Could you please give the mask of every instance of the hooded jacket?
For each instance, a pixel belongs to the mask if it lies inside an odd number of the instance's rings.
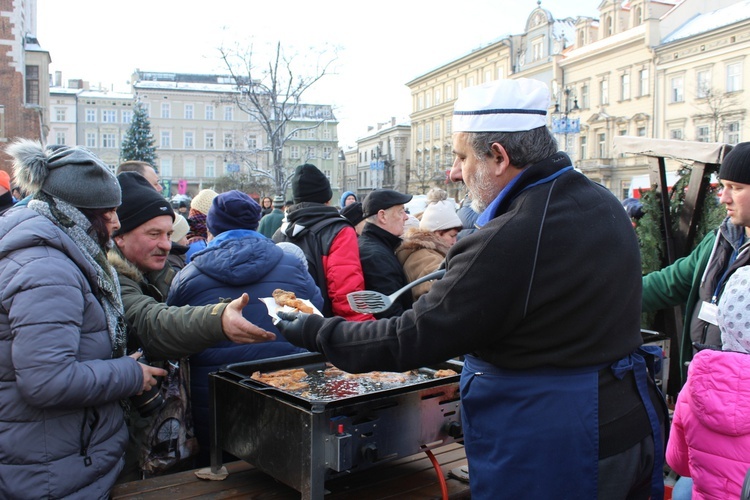
[[[693,477],[693,500],[739,498],[745,476],[750,466],[750,355],[743,353],[709,350],[697,352],[689,366],[687,382],[678,396],[666,452],[666,461],[678,475]]]
[[[441,238],[436,232],[416,228],[407,231],[404,237],[403,242],[396,251],[396,256],[403,267],[407,282],[411,282],[438,269],[444,260],[450,248],[446,241]],[[432,286],[432,282],[426,282],[412,288],[412,296],[415,302],[422,295],[428,292]]]
[[[97,274],[73,240],[45,217],[26,207],[7,212],[0,220],[0,437],[0,498],[107,498],[123,466],[128,434],[120,401],[141,391],[143,377],[140,365],[130,357],[112,359],[112,349],[105,312],[97,298]]]
[[[194,255],[192,262],[177,274],[171,285],[167,303],[176,306],[213,304],[225,297],[235,297],[246,291],[250,297],[250,302],[243,310],[243,315],[248,321],[277,335],[276,341],[254,344],[239,344],[226,340],[195,354],[190,357],[191,375],[191,396],[196,434],[202,450],[209,450],[209,419],[208,374],[216,371],[227,364],[276,357],[305,351],[288,343],[275,327],[265,305],[259,299],[272,296],[272,292],[278,288],[295,293],[298,298],[310,300],[316,308],[321,309],[323,301],[320,292],[300,259],[284,251],[259,233],[249,230],[230,230],[220,234],[209,243],[206,249]]]
[[[364,290],[364,277],[360,260],[357,234],[350,222],[340,214],[336,208],[318,203],[302,202],[290,208],[286,221],[274,235],[273,242],[287,241],[296,244],[304,250],[308,261],[308,270],[323,294],[324,305],[322,311],[325,316],[340,316],[352,321],[360,321],[373,319],[372,315],[354,312],[348,304],[347,293]],[[324,225],[321,229],[314,231],[310,229],[317,225]],[[316,249],[317,254],[313,255],[311,249]]]

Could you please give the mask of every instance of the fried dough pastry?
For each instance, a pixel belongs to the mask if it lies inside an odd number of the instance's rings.
[[[288,306],[301,312],[311,314],[314,312],[312,308],[304,303],[303,301],[297,298],[294,292],[285,291],[281,289],[277,289],[272,292],[272,295],[276,303],[281,306]]]

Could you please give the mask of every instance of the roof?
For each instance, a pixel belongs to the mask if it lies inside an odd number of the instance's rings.
[[[663,39],[661,43],[668,43],[683,39],[697,35],[742,21],[750,19],[750,0],[744,0],[724,8],[709,12],[697,15],[675,31]]]

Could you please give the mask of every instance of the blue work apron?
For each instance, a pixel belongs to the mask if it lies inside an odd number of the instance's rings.
[[[474,356],[466,356],[461,378],[462,419],[466,452],[469,463],[472,499],[522,498],[597,499],[599,441],[598,428],[598,371],[608,365],[570,369],[547,368],[528,370],[503,370]],[[641,355],[632,354],[612,365],[618,379],[633,368],[637,379],[647,377],[646,366]],[[657,464],[655,475],[663,491],[661,467]],[[660,457],[661,442],[657,438],[656,459]],[[653,407],[646,391],[647,406]]]

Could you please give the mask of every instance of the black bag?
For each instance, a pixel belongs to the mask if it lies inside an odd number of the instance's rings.
[[[158,475],[170,471],[181,464],[193,465],[189,461],[198,454],[199,447],[194,432],[192,411],[190,401],[190,371],[188,358],[184,358],[176,362],[172,361],[167,362],[165,368],[168,372],[161,385],[161,392],[165,404],[149,417],[150,423],[144,445],[140,447],[138,461],[140,469],[148,475]]]

